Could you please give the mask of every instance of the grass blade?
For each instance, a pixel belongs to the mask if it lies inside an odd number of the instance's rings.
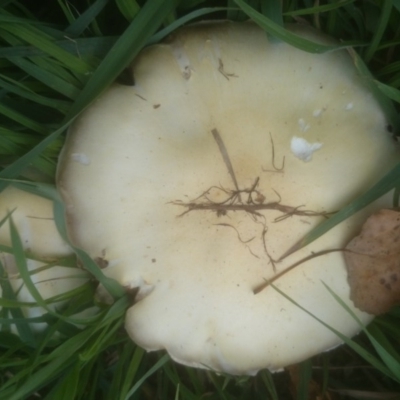
[[[41,32],[37,29],[26,24],[25,25],[19,24],[2,24],[2,28],[16,37],[32,45],[58,60],[71,70],[84,75],[91,72],[91,67],[84,61],[70,54],[55,44],[51,38]]]
[[[363,79],[364,82],[380,105],[386,116],[388,120],[392,125],[394,129],[394,132],[400,132],[400,116],[394,106],[392,102],[382,90],[376,85],[376,81],[366,65],[358,54],[352,49],[348,49],[348,51],[353,60],[353,62],[359,72],[359,76]]]
[[[378,81],[374,81],[379,90],[381,90],[382,93],[392,100],[398,103],[400,103],[400,90],[395,88],[388,85],[386,85]]]
[[[332,217],[318,225],[307,234],[298,242],[287,251],[281,258],[282,259],[311,243],[340,223],[351,216],[396,187],[400,187],[400,163],[399,163],[375,185],[362,195],[340,210]]]
[[[291,298],[274,285],[272,283],[271,287],[288,300],[320,323],[328,329],[334,333],[345,343],[356,352],[370,364],[377,369],[392,379],[396,380],[395,376],[392,373],[383,363],[358,344],[351,339],[344,335],[340,332],[330,326],[314,315]]]
[[[261,377],[270,395],[272,400],[279,400],[275,385],[271,374],[269,371],[265,370],[266,371],[261,371]]]
[[[291,11],[286,12],[285,11],[284,16],[293,16],[312,15],[320,13],[332,11],[345,6],[351,4],[355,2],[355,0],[341,0],[339,1],[328,4],[320,5],[309,8],[299,9]]]
[[[83,264],[83,265],[115,298],[119,298],[125,296],[125,290],[114,280],[105,276],[100,268],[90,257],[86,252],[70,243],[67,232],[65,217],[65,207],[56,188],[52,185],[32,182],[14,181],[0,181],[0,183],[12,183],[15,187],[46,198],[53,201],[54,209],[54,220],[60,234],[64,241],[69,244]],[[42,305],[41,301],[34,296],[40,305]],[[19,246],[15,237],[16,242],[15,245]],[[28,277],[30,281],[30,276]],[[13,246],[15,248],[14,243]]]
[[[166,353],[158,362],[154,364],[154,366],[147,371],[134,385],[130,390],[126,396],[124,400],[129,400],[132,395],[137,392],[137,391],[146,379],[156,372],[159,369],[166,363],[169,361],[169,357]]]
[[[126,368],[126,363],[121,363],[121,368],[124,368],[124,374],[119,374],[125,378],[118,387],[117,385],[116,391],[119,392],[119,399],[123,400],[127,397],[131,383],[134,381],[144,355],[145,351],[140,347],[136,347],[134,353],[129,362],[128,366]],[[131,347],[132,345],[130,342],[129,344]]]
[[[8,82],[0,78],[0,87],[7,91],[15,94],[21,97],[37,103],[48,107],[57,109],[64,113],[68,110],[69,106],[68,102],[62,100],[52,99],[38,94],[34,92],[22,84],[16,81],[12,82]],[[5,79],[9,79],[5,77]]]
[[[25,319],[21,308],[19,308],[23,305],[19,303],[12,287],[8,279],[0,279],[0,286],[2,293],[2,300],[8,300],[13,303],[18,304],[18,306],[9,310],[16,327],[18,333],[21,340],[29,346],[35,347],[36,341],[33,332],[27,320]],[[0,274],[2,278],[8,278],[5,270],[3,265],[0,259]],[[7,303],[2,305],[2,307],[7,307]],[[3,331],[4,326],[0,323],[2,329]],[[6,312],[8,310],[3,310]],[[9,320],[11,318],[6,318]]]
[[[387,27],[391,13],[392,7],[392,0],[384,0],[382,3],[382,11],[379,17],[379,22],[377,28],[375,29],[373,38],[370,44],[367,48],[365,53],[364,60],[367,62],[371,60],[379,45],[382,39],[384,33]]]
[[[128,21],[132,21],[140,10],[140,7],[135,0],[116,0],[117,7],[118,7],[121,13]]]
[[[10,233],[11,241],[14,253],[13,253],[18,270],[26,286],[31,294],[34,298],[38,305],[44,308],[48,309],[47,305],[41,296],[35,285],[32,281],[27,264],[21,239],[19,235],[16,227],[11,216],[10,221]]]
[[[290,44],[302,50],[312,53],[321,53],[336,50],[346,47],[348,46],[331,46],[319,44],[303,38],[297,35],[292,33],[276,23],[267,18],[244,2],[244,0],[234,0],[235,3],[255,22],[269,34]]]
[[[359,325],[366,335],[385,364],[389,371],[386,371],[386,375],[392,379],[400,383],[400,372],[399,363],[397,359],[379,342],[361,322],[350,308],[341,300],[339,296],[330,289],[329,286],[323,283],[326,288],[332,296],[352,317]]]
[[[282,5],[280,0],[271,0],[266,2],[262,2],[261,5],[262,14],[267,17],[271,21],[280,26],[283,27]]]
[[[161,30],[151,37],[146,43],[146,45],[149,45],[157,43],[164,38],[169,34],[181,26],[193,20],[202,16],[217,12],[225,11],[228,8],[222,7],[205,8],[199,9],[189,13],[182,17],[177,19],[165,28]]]
[[[11,165],[5,168],[0,173],[0,192],[11,183],[9,180],[19,176],[24,169],[34,162],[35,159],[66,129],[66,124],[51,134],[41,142]]]
[[[84,12],[73,22],[70,25],[65,31],[65,34],[74,37],[76,37],[83,33],[95,19],[101,11],[102,11],[109,1],[110,0],[97,0]]]
[[[74,103],[66,117],[67,122],[77,115],[93,101],[105,88],[111,84],[133,59],[163,22],[167,15],[175,9],[175,2],[172,0],[148,0],[121,37],[117,41],[113,47],[96,70]]]
[[[54,74],[38,66],[31,61],[20,57],[11,57],[7,59],[15,65],[20,68],[30,76],[34,77],[48,87],[61,94],[74,100],[79,94],[79,88]]]
[[[23,114],[9,107],[3,103],[0,103],[0,114],[1,114],[14,121],[31,130],[39,133],[44,134],[48,133],[46,128],[39,123],[27,117]]]

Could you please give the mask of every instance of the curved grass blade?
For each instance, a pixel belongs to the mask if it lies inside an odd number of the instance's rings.
[[[47,134],[48,132],[46,128],[39,123],[27,117],[23,114],[11,108],[4,104],[0,103],[0,114],[1,114],[12,120],[33,131],[42,134]]]
[[[19,82],[13,81],[7,77],[3,76],[0,79],[0,87],[4,90],[15,94],[21,97],[37,103],[48,107],[57,109],[64,113],[68,110],[69,106],[68,102],[63,100],[53,99],[46,97],[34,92]]]
[[[372,93],[375,99],[377,100],[385,114],[388,120],[392,125],[395,132],[400,132],[400,116],[387,94],[388,93],[381,89],[383,88],[378,86],[375,79],[369,70],[367,66],[363,61],[359,55],[353,49],[349,48],[348,51],[353,60],[353,62],[359,73],[359,75]]]
[[[381,6],[382,10],[379,16],[379,21],[378,25],[374,31],[374,35],[372,40],[370,44],[367,48],[363,59],[367,62],[371,60],[374,54],[377,50],[389,22],[389,19],[391,15],[392,5],[392,0],[384,0]]]
[[[5,168],[0,172],[0,192],[6,188],[10,184],[9,180],[14,178],[20,175],[23,170],[34,162],[34,161],[53,141],[59,137],[61,133],[65,130],[68,124],[65,124],[57,130],[48,136],[42,141],[28,152],[17,160],[17,161]]]
[[[101,11],[102,11],[109,1],[110,0],[97,0],[88,8],[73,22],[70,25],[65,31],[65,34],[74,37],[78,36],[84,32],[95,19]]]
[[[291,16],[314,15],[320,13],[326,12],[333,11],[337,9],[353,3],[356,1],[354,0],[342,0],[328,4],[320,5],[308,8],[299,9],[283,13],[284,16]]]
[[[0,135],[1,139],[0,146],[0,154],[2,157],[0,163],[7,164],[6,156],[10,156],[22,154],[26,149],[34,146],[39,141],[36,135],[32,135],[27,132],[22,133],[0,127]]]
[[[175,364],[169,363],[164,366],[162,371],[165,377],[165,382],[159,382],[159,386],[163,388],[167,385],[169,381],[172,382],[175,387],[179,386],[179,390],[183,398],[187,400],[197,400],[206,390],[203,386],[203,390],[197,389],[195,394],[183,383]],[[198,380],[193,373],[191,383],[194,386],[198,386]],[[163,398],[167,397],[167,392],[165,389],[163,395],[160,387],[159,393],[159,397]]]
[[[73,364],[76,363],[78,355],[77,352],[90,338],[91,334],[91,330],[86,330],[76,335],[73,338],[66,341],[54,351],[50,355],[54,353],[58,349],[62,350],[62,355],[61,353],[51,359],[47,355],[45,358],[47,362],[42,368],[34,372],[33,367],[21,369],[20,374],[15,375],[3,386],[2,390],[6,389],[9,385],[11,392],[8,397],[3,397],[4,399],[11,400],[20,400],[25,399],[27,395],[31,394],[47,383],[48,383],[58,377]],[[25,377],[30,377],[22,384],[24,385],[19,385],[17,391],[15,386]],[[43,356],[41,359],[41,363],[43,363]],[[2,399],[1,395],[0,391],[0,399]]]
[[[61,378],[65,371],[78,363],[81,374],[85,367],[90,366],[93,361],[96,361],[97,354],[93,354],[93,358],[89,360],[83,361],[79,359],[79,354],[87,348],[88,344],[92,345],[101,339],[103,332],[107,332],[112,328],[121,326],[123,317],[127,304],[126,300],[123,298],[118,300],[111,306],[107,312],[103,312],[98,319],[97,323],[78,333],[64,341],[50,353],[46,354],[41,354],[43,347],[38,348],[29,363],[22,368],[4,384],[0,387],[0,400],[22,400],[42,387],[48,385],[56,379]],[[104,345],[109,346],[106,342]]]
[[[11,216],[9,220],[10,228],[10,235],[13,251],[13,253],[18,270],[25,284],[34,298],[38,305],[48,310],[48,307],[46,303],[41,296],[41,295],[32,281],[30,275],[27,264],[21,239],[19,235],[16,227]]]
[[[82,57],[91,56],[104,57],[118,39],[119,38],[109,36],[107,37],[73,38],[58,40],[54,42],[57,46],[74,55]],[[39,56],[43,57],[46,53],[39,49],[34,47],[21,45],[15,45],[8,47],[0,48],[0,58],[25,57],[30,57]]]
[[[54,216],[55,220],[58,230],[62,237],[73,249],[75,253],[81,261],[85,268],[87,270],[99,281],[114,298],[120,298],[126,295],[125,291],[123,288],[116,280],[106,277],[96,263],[86,252],[79,248],[71,244],[68,238],[66,225],[65,218],[65,208],[64,204],[60,201],[54,201]]]
[[[71,70],[84,75],[90,72],[92,68],[85,61],[74,56],[57,46],[51,38],[37,29],[27,24],[2,24],[1,28],[10,33],[15,37],[32,45],[58,60]]]
[[[164,1],[162,0],[149,0],[141,10],[135,19],[124,33],[118,40],[93,75],[79,95],[76,93],[70,93],[71,97],[76,99],[65,118],[63,125],[18,160],[0,172],[0,178],[7,179],[11,179],[20,175],[23,169],[29,165],[61,134],[77,115],[95,99],[121,72],[141,49],[161,24],[166,16],[177,6],[173,0]],[[0,192],[9,184],[4,181],[0,182]],[[18,62],[25,62],[21,58]]]
[[[242,0],[234,0],[235,3],[255,22],[269,34],[288,43],[289,44],[302,50],[312,53],[323,53],[328,51],[332,51],[348,47],[348,45],[337,45],[331,46],[319,44],[303,38],[287,30],[278,24],[267,18],[247,4]]]
[[[42,22],[34,19],[18,17],[6,13],[3,8],[1,15],[0,13],[0,23],[4,23],[23,24],[38,25],[38,26],[42,25]],[[15,0],[9,0],[10,3],[14,1]],[[0,2],[0,7],[5,7],[1,4]]]
[[[138,4],[135,0],[116,0],[116,3],[119,10],[124,17],[130,22],[132,21],[140,10],[140,6]]]
[[[178,19],[173,22],[165,28],[161,30],[151,37],[146,43],[146,45],[156,44],[169,34],[181,26],[191,21],[204,15],[207,15],[216,12],[220,12],[228,9],[225,7],[207,7],[209,8],[204,8],[193,11]]]
[[[315,240],[343,221],[351,216],[396,187],[400,187],[400,163],[399,163],[377,183],[373,187],[336,213],[336,214],[327,220],[326,220],[314,228],[286,252],[284,254],[281,258],[282,259],[313,242]]]
[[[375,80],[374,82],[379,90],[389,98],[394,101],[398,103],[400,103],[400,90]]]
[[[382,345],[391,356],[392,356],[396,363],[398,367],[395,371],[396,375],[400,381],[400,354],[398,350],[396,350],[395,346],[390,342],[386,336],[378,326],[377,324],[372,323],[368,328],[368,332],[375,338],[378,343]],[[399,337],[398,335],[396,338]]]
[[[79,354],[79,361],[87,362],[96,357],[96,355],[101,353],[106,347],[106,343],[110,342],[110,339],[117,334],[121,327],[121,324],[115,323],[112,324],[108,323],[107,329],[99,329],[96,337],[96,341],[85,347]],[[126,304],[124,304],[123,313],[126,309]]]
[[[259,372],[264,383],[272,400],[279,400],[278,395],[271,372],[267,370],[263,370]]]
[[[9,299],[7,295],[5,293],[4,289],[2,285],[3,282],[0,282],[0,286],[1,286],[3,291],[2,293],[2,297],[0,297],[0,307],[12,308],[27,307],[31,306],[36,305],[36,303],[30,302],[24,302],[20,301],[17,299],[13,300]],[[1,263],[1,260],[0,263],[0,274],[3,274],[4,270],[4,268]],[[5,323],[5,320],[0,320],[1,323]],[[6,279],[4,279],[4,278],[5,274],[4,273],[3,278],[5,281]],[[13,322],[9,322],[10,325]],[[2,325],[1,328],[3,327]]]
[[[86,81],[87,79],[86,75],[84,74],[75,73],[71,70],[60,64],[57,60],[54,60],[46,55],[43,57],[33,57],[29,59],[40,68],[69,83],[80,89]]]
[[[36,341],[33,332],[20,307],[24,306],[20,303],[19,303],[16,295],[8,279],[0,279],[0,287],[2,291],[2,301],[3,312],[4,313],[10,312],[12,318],[6,318],[11,324],[15,324],[18,333],[21,340],[29,346],[35,347]],[[0,274],[2,278],[7,277],[7,274],[0,260]],[[12,307],[13,303],[17,303],[17,307]],[[2,331],[5,325],[1,324],[0,323]],[[7,305],[7,300],[12,303]]]
[[[136,393],[139,388],[143,383],[146,380],[166,363],[170,360],[169,356],[166,354],[162,357],[161,357],[159,361],[142,376],[134,385],[129,391],[125,397],[124,400],[129,400],[134,393]]]
[[[10,234],[11,242],[13,249],[13,255],[20,275],[22,279],[24,284],[27,288],[34,299],[37,305],[45,309],[48,313],[57,317],[63,320],[69,320],[73,323],[79,323],[79,320],[75,319],[72,317],[66,317],[58,312],[49,307],[50,300],[44,300],[41,295],[35,284],[32,280],[30,271],[29,271],[21,239],[12,218],[12,216],[9,221],[10,227]]]
[[[125,291],[118,282],[105,276],[98,265],[90,257],[86,252],[72,244],[68,237],[65,219],[65,207],[56,188],[52,185],[42,183],[15,181],[10,181],[15,187],[46,198],[53,201],[54,213],[54,220],[60,234],[64,241],[68,243],[82,262],[86,270],[87,270],[106,288],[113,297],[118,298],[125,296]]]
[[[282,2],[279,0],[272,0],[265,2],[261,2],[261,8],[262,14],[268,18],[272,22],[273,22],[282,27],[284,26],[283,22],[282,9]]]
[[[20,68],[29,75],[35,78],[42,83],[48,87],[61,94],[73,100],[78,96],[80,92],[78,87],[54,74],[42,68],[29,60],[25,59],[21,57],[9,57],[8,60],[15,65]]]
[[[312,377],[312,365],[310,360],[307,360],[300,363],[298,367],[299,367],[299,380],[297,390],[297,395],[296,400],[309,400],[310,396],[310,385]]]
[[[337,294],[333,292],[331,288],[326,284],[322,282],[325,287],[336,301],[345,309],[358,324],[364,333],[365,333],[387,368],[386,375],[392,379],[400,383],[400,366],[399,362],[382,344],[383,342],[378,341],[371,333],[362,323],[352,310],[343,302]]]
[[[145,352],[142,348],[138,347],[134,347],[133,343],[129,342],[125,346],[125,348],[120,357],[121,357],[118,363],[116,368],[117,368],[109,393],[118,393],[115,400],[123,400],[126,396],[132,383],[135,379],[136,375],[138,371]]]
[[[271,287],[280,294],[297,307],[302,310],[335,334],[345,343],[356,352],[363,358],[371,365],[378,370],[390,378],[396,381],[396,377],[388,367],[380,360],[351,339],[334,328],[330,326],[313,314],[299,304],[274,285],[271,283]],[[324,284],[328,289],[330,289]],[[345,306],[343,302],[341,303]]]
[[[149,39],[160,26],[166,17],[175,9],[176,5],[175,1],[171,0],[148,0],[123,34],[118,40],[99,66],[94,72],[91,78],[87,83],[71,108],[64,121],[69,121],[77,115],[93,101],[105,88],[111,84],[128,65],[143,47]]]
[[[80,376],[81,363],[76,362],[68,369],[63,370],[63,373],[58,385],[57,384],[45,399],[69,400],[75,399],[79,384]]]

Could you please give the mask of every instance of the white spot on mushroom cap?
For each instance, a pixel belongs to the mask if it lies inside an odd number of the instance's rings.
[[[348,111],[353,109],[354,105],[352,102],[348,102],[350,103],[346,104],[345,109],[346,110]]]
[[[73,153],[72,155],[71,153],[71,158],[75,161],[83,165],[90,165],[90,160],[88,156],[86,154],[82,153]]]
[[[318,150],[322,147],[322,143],[317,142],[313,143],[309,143],[308,141],[303,138],[298,137],[294,136],[291,141],[291,150],[294,155],[301,160],[305,162],[311,161],[313,153]]]
[[[191,75],[191,72],[190,61],[185,52],[183,48],[179,44],[177,45],[172,47],[173,54],[178,65],[180,69],[181,73],[184,78],[185,79],[189,79]]]
[[[323,111],[322,109],[315,109],[313,112],[313,117],[317,117],[316,118],[321,116]]]
[[[301,117],[298,121],[298,125],[301,132],[305,132],[309,130],[310,129],[310,125],[302,118]]]

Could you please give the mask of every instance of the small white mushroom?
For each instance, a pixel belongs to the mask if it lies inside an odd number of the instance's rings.
[[[72,255],[72,251],[60,236],[54,223],[52,202],[46,199],[9,186],[0,195],[0,220],[6,217],[9,213],[17,229],[25,251],[28,253],[27,266],[31,274],[31,278],[43,299],[48,299],[67,292],[85,283],[89,279],[88,274],[79,269],[59,266],[46,267],[46,265],[60,258]],[[18,300],[22,302],[36,302],[21,277],[13,254],[0,250],[0,260]],[[4,246],[12,247],[8,220],[0,228],[0,243]],[[28,318],[39,317],[48,311],[40,307],[23,307],[24,314]],[[31,323],[33,330],[40,330],[47,325],[42,323]],[[59,301],[48,305],[50,309],[55,310],[65,303]]]
[[[321,55],[305,53],[284,43],[269,42],[265,33],[253,23],[199,23],[177,32],[171,41],[145,49],[133,64],[135,87],[113,85],[71,128],[59,165],[58,187],[66,203],[70,238],[94,257],[103,256],[110,264],[103,271],[126,287],[139,287],[137,301],[127,312],[126,329],[133,340],[147,350],[167,349],[172,358],[184,364],[237,374],[253,374],[262,368],[277,370],[338,345],[340,338],[287,300],[270,286],[258,291],[265,281],[312,254],[342,247],[357,230],[367,212],[389,202],[389,195],[339,225],[307,247],[280,261],[281,256],[310,230],[364,191],[392,167],[400,156],[385,128],[387,123],[383,112],[361,81],[346,51],[336,51]],[[360,327],[324,287],[324,281],[365,324],[371,320],[371,316],[356,309],[349,297],[349,288],[342,252],[336,251],[317,256],[301,264],[274,282],[277,287],[323,321],[348,336],[356,334]],[[298,26],[290,29],[313,40],[325,43],[332,42],[313,30]],[[301,136],[307,151],[291,150],[290,143],[296,134]],[[314,121],[299,135],[299,120],[309,118],[323,108]],[[71,154],[84,154],[92,161],[87,165],[71,161]],[[350,113],[343,106],[343,90],[356,106]],[[182,74],[182,60],[190,75]],[[318,149],[311,162],[304,162]]]

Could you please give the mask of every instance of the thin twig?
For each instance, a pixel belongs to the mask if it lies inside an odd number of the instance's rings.
[[[282,164],[280,168],[276,167],[275,162],[275,152],[274,143],[272,137],[272,135],[269,131],[271,144],[272,154],[272,164],[273,170],[270,170],[262,168],[263,171],[266,172],[275,172],[281,173],[284,171],[285,161],[285,156],[283,156]]]
[[[343,249],[334,249],[326,250],[314,253],[298,261],[279,273],[274,276],[270,279],[264,279],[264,282],[256,287],[253,291],[254,295],[259,293],[278,279],[292,270],[299,265],[314,258],[334,252],[342,252],[347,250],[342,248]]]
[[[235,187],[238,192],[240,190],[239,189],[236,177],[233,168],[232,164],[229,157],[228,153],[221,136],[216,128],[215,128],[211,130],[211,132],[217,144],[221,154],[224,162],[233,181]]]

